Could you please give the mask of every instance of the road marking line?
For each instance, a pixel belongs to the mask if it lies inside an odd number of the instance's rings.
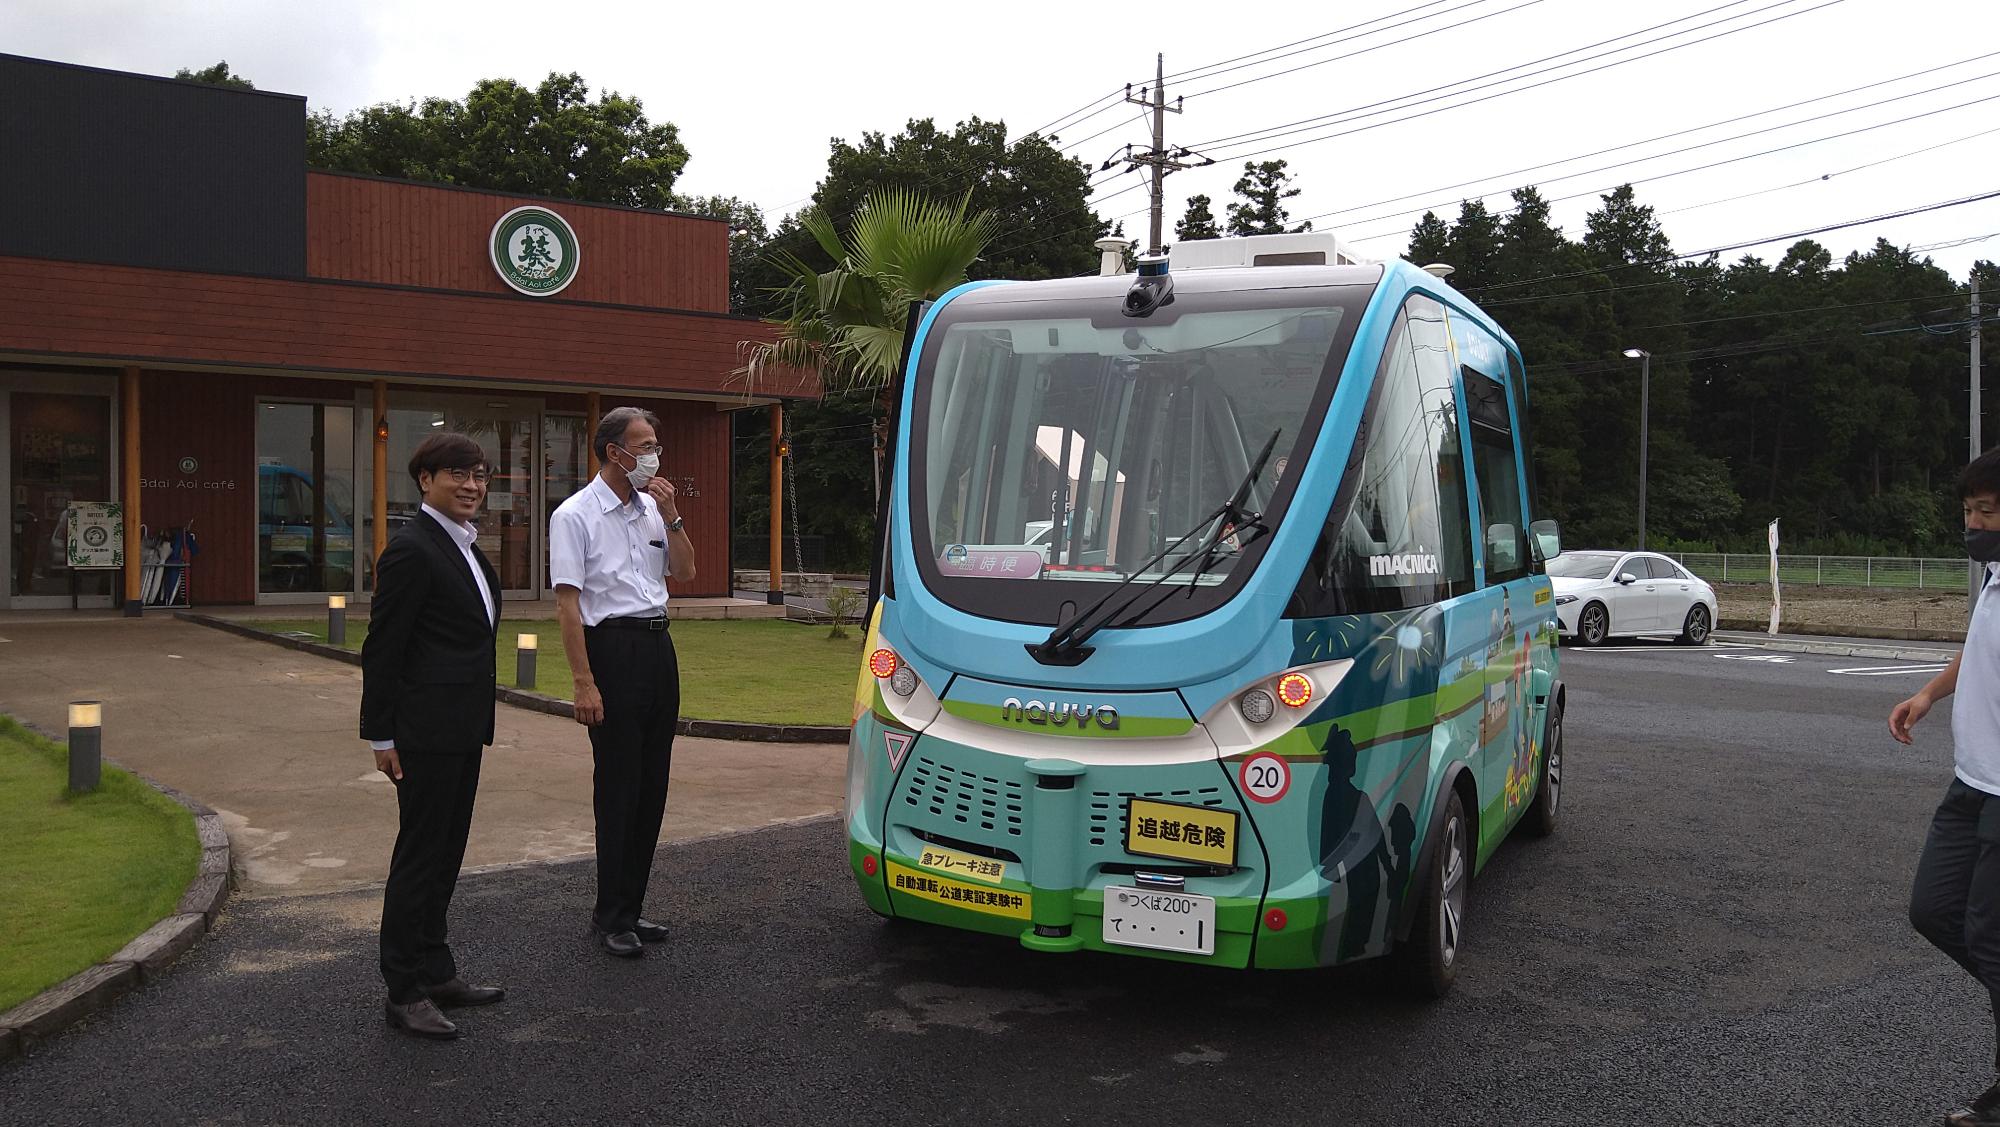
[[[1931,674],[1942,672],[1948,666],[1941,664],[1927,665],[1883,667],[1859,667],[1843,669],[1830,669],[1827,673],[1860,676],[1883,676],[1920,673]]]
[[[1795,659],[1789,656],[1764,654],[1714,654],[1719,659],[1763,662],[1775,664],[1786,664],[1793,663]]]

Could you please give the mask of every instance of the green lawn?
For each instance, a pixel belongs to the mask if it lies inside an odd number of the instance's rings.
[[[7,835],[0,851],[0,1010],[4,1010],[111,955],[174,908],[199,866],[199,845],[191,813],[126,772],[105,767],[99,789],[86,796],[68,797],[66,749],[28,732],[8,718],[0,717],[0,831]]]
[[[845,726],[851,722],[853,693],[861,665],[862,630],[850,626],[846,639],[829,639],[828,628],[776,620],[674,620],[671,629],[681,673],[683,717],[761,723]],[[536,633],[540,644],[535,690],[562,699],[573,699],[574,685],[559,630],[554,620],[504,620],[496,660],[500,685],[515,686],[515,638],[522,633]],[[261,629],[304,633],[324,642],[325,620],[259,620],[249,623]],[[366,635],[366,620],[349,618],[345,648],[358,649]]]

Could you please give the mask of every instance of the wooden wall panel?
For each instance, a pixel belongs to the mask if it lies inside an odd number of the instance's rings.
[[[663,309],[726,312],[728,308],[728,224],[719,221],[565,201],[549,201],[395,181],[317,172],[307,174],[307,274],[312,277],[484,293],[523,303],[600,302]],[[514,208],[528,204],[547,207],[567,220],[578,236],[580,263],[576,278],[555,298],[531,298],[516,294],[497,276],[488,257],[487,242],[496,219]]]
[[[254,531],[257,501],[257,471],[255,463],[253,381],[239,375],[144,372],[141,377],[141,520],[154,532],[171,527],[191,527],[197,542],[190,589],[195,605],[251,602],[255,596],[256,570]],[[184,457],[195,458],[197,469],[185,474],[179,466]]]
[[[270,278],[202,274],[0,257],[0,352],[154,364],[232,365],[362,375],[456,378],[489,386],[519,383],[735,396],[745,389],[730,373],[740,364],[738,342],[769,338],[772,329],[757,320],[718,315],[565,304]],[[818,385],[809,377],[794,377],[764,391],[817,397]]]

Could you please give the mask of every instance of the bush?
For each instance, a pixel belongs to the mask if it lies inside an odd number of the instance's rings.
[[[826,603],[831,619],[829,639],[839,639],[848,637],[845,622],[858,617],[865,599],[865,594],[852,588],[836,585],[827,590]]]

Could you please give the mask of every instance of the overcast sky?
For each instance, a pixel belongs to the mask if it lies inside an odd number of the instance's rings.
[[[1347,123],[1281,137],[1204,145],[1218,163],[1167,178],[1167,235],[1191,193],[1225,201],[1246,157],[1288,159],[1302,191],[1289,208],[1380,258],[1397,254],[1424,204],[1450,218],[1470,193],[1504,209],[1507,189],[1535,181],[1557,203],[1557,221],[1576,236],[1597,193],[1630,178],[1660,216],[1677,251],[1720,247],[2000,190],[2000,15],[1974,0],[1370,0],[1349,3],[1123,4],[1021,0],[992,5],[664,4],[434,0],[5,0],[0,51],[159,75],[224,59],[263,89],[295,93],[334,111],[431,95],[461,97],[477,78],[507,76],[531,85],[552,70],[577,71],[594,87],[639,96],[652,120],[675,122],[692,156],[680,189],[745,197],[776,218],[801,206],[824,170],[829,139],[898,129],[911,117],[1003,119],[1015,134],[1050,124],[1092,166],[1151,133],[1122,98],[1124,83],[1150,80],[1160,51],[1186,112],[1166,117],[1169,143],[1193,145],[1333,114]],[[1882,237],[1925,252],[1960,279],[1975,258],[2000,258],[2000,198],[1816,235],[1839,256]],[[1105,179],[1098,211],[1143,238],[1147,193],[1134,172]],[[1291,56],[1214,74],[1217,64],[1290,43]],[[1068,117],[1113,92],[1103,111],[1071,125]],[[1224,90],[1212,89],[1307,64],[1302,70]],[[1775,261],[1784,242],[1750,251]],[[1575,73],[1531,91],[1501,92]]]

